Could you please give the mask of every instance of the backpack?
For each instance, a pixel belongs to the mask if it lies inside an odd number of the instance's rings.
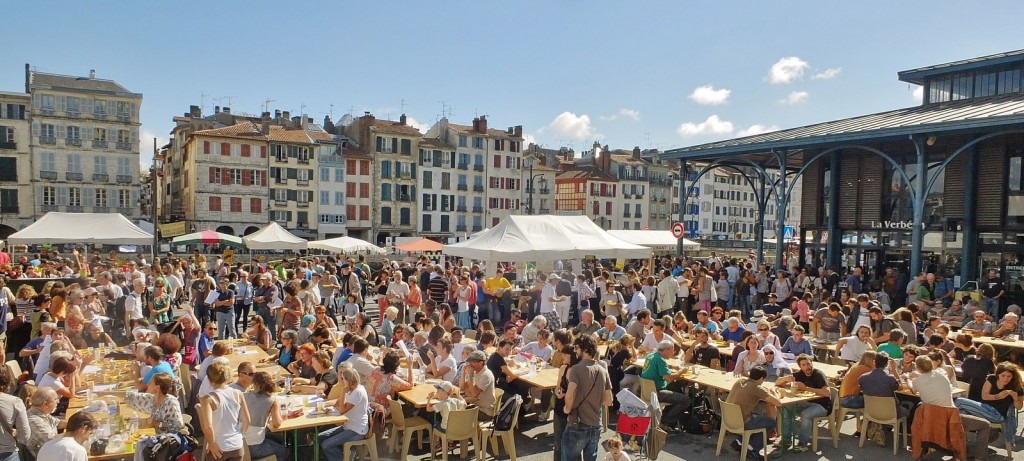
[[[681,419],[681,427],[688,433],[697,435],[708,434],[712,432],[718,425],[720,418],[712,409],[710,400],[702,391],[694,396],[689,412],[685,414]]]
[[[117,324],[123,323],[126,308],[125,303],[128,295],[122,295],[115,300],[111,309],[109,315],[113,320]]]
[[[496,414],[494,421],[494,431],[507,431],[512,429],[512,423],[515,418],[516,412],[521,405],[523,400],[522,397],[516,394],[513,394],[504,399]]]

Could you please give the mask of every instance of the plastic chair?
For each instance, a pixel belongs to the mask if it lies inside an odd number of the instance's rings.
[[[375,435],[376,423],[372,410],[371,409],[369,419],[370,423],[368,432],[364,438],[360,440],[345,442],[343,445],[343,459],[346,460],[351,459],[350,454],[352,448],[364,447],[368,450],[372,461],[379,461]]]
[[[750,436],[760,432],[765,445],[762,449],[765,456],[767,456],[767,429],[762,428],[747,430],[744,427],[744,420],[741,409],[737,404],[727,402],[719,399],[720,406],[722,411],[722,421],[716,451],[716,456],[720,456],[723,448],[726,432],[742,436],[741,443],[740,461],[745,460],[747,455]]]
[[[468,331],[464,331],[464,334],[467,338],[475,340],[477,336],[477,334],[476,330],[466,330]]]
[[[1004,429],[1003,422],[990,422],[990,428],[998,431],[1001,433]],[[1013,453],[1012,446],[1010,443],[1006,443],[1005,448],[1007,452],[1007,458],[1013,458]]]
[[[436,429],[432,431],[431,442],[432,445],[435,437],[440,441],[443,461],[447,461],[449,452],[447,445],[449,441],[461,441],[461,457],[467,457],[466,441],[472,442],[478,460],[483,461],[483,456],[480,444],[480,435],[478,429],[478,406],[464,410],[454,410],[449,412],[447,429]],[[434,450],[431,446],[432,457]]]
[[[814,418],[813,423],[812,436],[812,452],[817,452],[818,437],[819,423],[826,422],[832,437],[834,448],[838,448],[839,422],[837,418],[840,408],[837,388],[832,387],[830,390],[832,404],[832,408],[828,415]]]
[[[852,414],[854,417],[854,426],[858,432],[861,425],[861,421],[863,417],[863,408],[852,408],[844,407],[840,405],[837,410],[836,422],[837,432],[838,433],[846,419],[846,416]]]
[[[407,459],[412,439],[412,435],[415,433],[419,434],[418,441],[418,448],[422,448],[423,440],[421,431],[427,431],[429,440],[432,426],[428,421],[420,417],[404,417],[402,404],[388,396],[387,398],[391,414],[392,427],[388,442],[389,453],[395,453],[398,435],[401,432],[403,436],[401,455],[400,459]]]
[[[641,399],[646,403],[651,404],[651,397],[650,397],[652,393],[657,394],[656,386],[653,380],[643,378],[639,378],[640,382],[640,387]],[[669,405],[665,403],[659,403],[659,408],[663,410]]]
[[[485,451],[487,442],[490,442],[492,453],[496,456],[500,454],[499,438],[505,448],[505,450],[509,455],[511,461],[516,461],[516,451],[514,435],[518,422],[519,412],[521,404],[515,404],[512,423],[510,429],[503,431],[494,431],[494,421],[480,425],[481,440]],[[484,439],[482,434],[484,430],[490,430],[489,435]],[[487,457],[485,452],[482,457]]]
[[[908,445],[907,424],[907,417],[898,417],[895,397],[882,397],[870,396],[864,395],[865,405],[863,412],[863,421],[860,429],[861,435],[858,446],[862,448],[866,438],[868,423],[873,422],[885,425],[892,425],[894,428],[894,443],[893,452],[895,456],[898,453],[899,443],[899,437],[902,432],[904,448]]]
[[[16,380],[22,375],[22,370],[20,364],[17,360],[11,360],[6,362],[6,364],[10,373],[10,377],[12,381]]]

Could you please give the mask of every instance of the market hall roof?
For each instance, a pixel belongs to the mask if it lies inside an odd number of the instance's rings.
[[[794,149],[815,148],[853,142],[871,142],[886,139],[904,139],[910,135],[925,135],[1010,126],[1024,127],[1024,93],[1009,93],[1001,95],[948,102],[934,103],[815,124],[739,138],[668,150],[662,154],[662,159],[701,160],[733,155],[764,153],[776,149]]]
[[[924,67],[898,72],[899,80],[910,83],[923,84],[925,78],[935,75],[974,70],[982,68],[990,68],[994,66],[1011,64],[1024,62],[1024,49],[977,57]]]

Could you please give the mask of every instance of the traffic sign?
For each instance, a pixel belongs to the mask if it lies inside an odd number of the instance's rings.
[[[790,240],[794,238],[794,228],[791,226],[785,226],[784,229],[784,234],[783,236],[784,240]]]
[[[680,222],[675,222],[672,226],[671,230],[674,237],[678,239],[683,238],[684,232],[684,225]]]

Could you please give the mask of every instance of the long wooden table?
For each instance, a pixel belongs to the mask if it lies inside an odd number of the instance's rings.
[[[1024,349],[1024,340],[1019,339],[1017,340],[1013,340],[1001,338],[997,338],[982,336],[972,338],[975,344],[989,344],[996,348],[1000,347],[1018,349]]]

